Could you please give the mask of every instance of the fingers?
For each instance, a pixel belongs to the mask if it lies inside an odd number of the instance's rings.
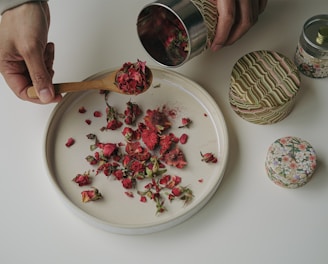
[[[255,0],[242,0],[244,1],[239,1],[239,6],[238,4],[237,11],[238,17],[235,21],[235,23],[228,39],[226,43],[226,45],[230,45],[234,43],[240,38],[257,22],[259,10],[259,4],[254,2],[256,2],[259,0],[253,1]]]
[[[224,46],[233,44],[239,39],[257,22],[259,14],[265,10],[267,4],[267,0],[217,0],[218,18],[218,22],[216,31],[216,35],[212,43],[211,48],[214,51],[218,50]]]
[[[217,2],[218,16],[218,20],[215,37],[211,46],[211,49],[214,51],[218,50],[224,46],[229,37],[229,35],[235,20],[236,11],[236,7],[235,0],[218,0]]]
[[[53,65],[55,53],[54,51],[55,49],[54,43],[51,42],[47,44],[45,54],[45,64],[48,72],[52,81],[52,79],[54,75]],[[62,99],[62,95],[60,94],[55,94],[55,98],[53,98],[51,102],[57,102],[61,100]],[[52,91],[54,92],[53,88],[53,84],[52,87]]]
[[[263,13],[267,5],[268,0],[259,0],[259,13]]]
[[[26,51],[23,51],[22,54],[23,58],[25,58],[25,62],[32,81],[34,87],[42,103],[47,103],[52,101],[54,97],[54,93],[53,88],[51,77],[47,69],[45,62],[44,55],[41,51],[43,50],[38,47],[34,46]]]
[[[47,70],[51,77],[52,78],[54,74],[53,66],[54,58],[54,43],[51,42],[47,44],[45,52],[45,63]]]
[[[18,59],[12,56],[13,52],[5,54],[0,54],[0,70],[5,80],[9,87],[11,87],[16,96],[23,100],[30,101],[36,103],[43,103],[56,102],[60,101],[61,97],[60,95],[53,97],[50,101],[48,100],[32,99],[27,96],[27,88],[31,86],[32,84],[31,76],[28,69],[26,64],[26,60],[18,58]],[[54,52],[54,47],[53,43],[48,43],[45,49],[44,56],[44,62],[43,62],[45,69],[45,76],[49,76],[50,82],[50,84],[52,87],[51,80],[54,74],[53,68]],[[5,48],[5,45],[1,46]]]

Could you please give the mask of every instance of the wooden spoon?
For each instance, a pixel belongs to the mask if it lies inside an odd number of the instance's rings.
[[[102,90],[106,90],[118,93],[125,94],[131,94],[120,89],[115,83],[116,75],[119,70],[110,73],[106,75],[100,79],[91,80],[87,81],[77,82],[62,83],[54,84],[55,93],[57,94],[69,92],[75,92],[94,89]],[[152,82],[153,76],[151,70],[146,66],[146,70],[147,86],[141,91],[137,94],[147,91],[150,86]],[[33,86],[28,88],[27,92],[28,98],[38,98],[35,88]]]

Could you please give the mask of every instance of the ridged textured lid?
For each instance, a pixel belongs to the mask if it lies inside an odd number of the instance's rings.
[[[299,90],[301,81],[299,72],[295,64],[285,56],[277,52],[262,50],[252,52],[245,55],[236,62],[232,70],[229,97],[231,106],[236,113],[248,121],[262,124],[278,122],[287,116],[290,112],[297,94]]]

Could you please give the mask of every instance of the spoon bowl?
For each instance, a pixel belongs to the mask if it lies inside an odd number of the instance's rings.
[[[129,93],[128,91],[120,89],[117,85],[116,78],[117,74],[120,70],[113,71],[109,73],[103,77],[99,79],[83,81],[79,82],[74,82],[60,83],[54,84],[55,94],[58,94],[70,92],[76,92],[95,89],[102,90],[106,90],[118,93],[129,95],[136,95],[144,92],[150,88],[153,78],[152,72],[146,65],[145,73],[147,82],[145,87],[141,90],[137,92],[133,92]],[[34,87],[32,86],[28,88],[27,93],[28,97],[36,99],[38,96]]]

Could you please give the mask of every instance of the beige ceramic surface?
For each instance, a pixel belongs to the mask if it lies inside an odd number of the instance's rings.
[[[168,174],[182,176],[182,186],[187,186],[193,190],[195,196],[193,202],[185,207],[182,201],[165,202],[168,211],[160,215],[155,215],[156,209],[152,200],[142,204],[137,195],[132,199],[126,196],[120,182],[100,174],[95,177],[92,183],[103,195],[104,199],[96,202],[82,203],[80,192],[90,187],[79,187],[71,181],[78,173],[82,173],[93,169],[84,158],[92,153],[88,147],[94,142],[86,138],[86,134],[95,133],[101,142],[125,142],[120,129],[115,131],[102,131],[98,130],[106,123],[105,114],[100,118],[93,118],[93,112],[98,110],[104,113],[106,106],[103,95],[96,91],[68,94],[65,98],[54,110],[47,129],[45,145],[45,156],[50,175],[55,187],[72,210],[90,223],[115,233],[134,234],[148,233],[161,230],[177,224],[185,220],[202,208],[215,192],[224,174],[228,155],[228,136],[224,119],[219,109],[208,93],[197,84],[178,74],[172,72],[153,68],[154,77],[153,86],[144,94],[132,97],[115,93],[111,93],[108,98],[108,103],[122,113],[129,100],[139,104],[144,111],[157,108],[163,106],[176,111],[177,115],[172,121],[173,125],[171,131],[178,136],[185,132],[190,136],[186,145],[180,145],[185,154],[188,163],[187,167],[181,170],[168,167]],[[201,161],[200,151],[204,153],[212,151],[219,159],[218,164],[209,164]],[[189,117],[193,123],[189,128],[178,128],[182,117]],[[69,148],[64,145],[69,137],[73,137],[77,142]],[[82,105],[87,109],[87,113],[82,114],[77,111]],[[93,123],[89,126],[85,123],[85,119],[91,119]],[[90,78],[93,79],[99,77],[104,73],[100,73]]]

